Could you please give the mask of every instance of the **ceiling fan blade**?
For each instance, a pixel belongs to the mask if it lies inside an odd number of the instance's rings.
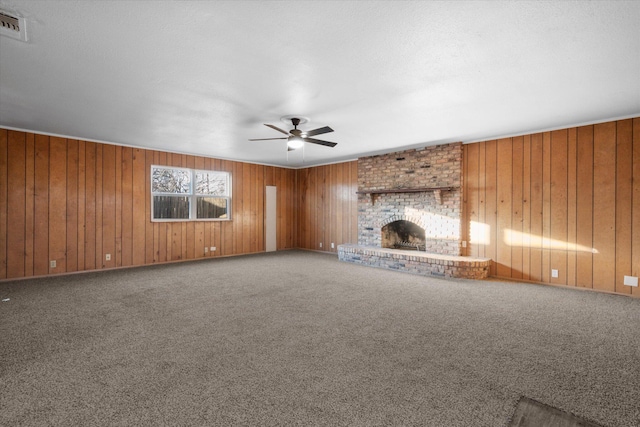
[[[333,147],[337,145],[337,143],[320,140],[312,138],[303,138],[305,142],[307,142],[325,146],[329,147]]]
[[[249,139],[249,141],[257,141],[274,140],[285,140],[289,138],[285,138],[283,137],[281,138],[271,138],[253,139]]]
[[[313,130],[305,132],[307,136],[313,136],[326,133],[333,132],[333,129],[328,126],[327,126]]]
[[[264,125],[280,132],[286,135],[289,135],[289,132],[283,130],[273,125],[269,124],[264,124]]]

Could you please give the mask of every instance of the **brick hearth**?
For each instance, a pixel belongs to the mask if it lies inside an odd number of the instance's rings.
[[[338,246],[338,255],[340,260],[368,266],[402,271],[422,275],[428,275],[444,277],[475,279],[486,279],[489,273],[490,259],[435,254],[419,251],[400,250],[344,244]]]

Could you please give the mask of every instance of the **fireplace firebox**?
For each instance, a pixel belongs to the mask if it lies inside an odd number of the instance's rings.
[[[404,220],[397,220],[383,226],[381,230],[381,245],[383,248],[426,251],[425,229],[410,221]]]

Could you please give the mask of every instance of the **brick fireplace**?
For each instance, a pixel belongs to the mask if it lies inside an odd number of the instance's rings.
[[[483,278],[487,275],[488,260],[460,257],[462,245],[461,224],[462,210],[462,143],[452,143],[409,150],[358,159],[358,245],[341,245],[338,252],[341,260],[374,266],[443,276]],[[389,224],[394,224],[398,230],[389,231]],[[467,270],[465,262],[471,265]]]
[[[451,255],[460,255],[461,241],[461,195],[462,143],[455,143],[410,150],[358,159],[358,245],[381,247],[381,228],[392,221],[406,220],[416,224],[425,230],[426,252]]]

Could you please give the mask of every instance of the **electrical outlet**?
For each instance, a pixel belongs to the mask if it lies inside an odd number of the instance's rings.
[[[208,253],[209,249],[210,248],[206,247],[204,249],[204,253]]]
[[[551,272],[551,277],[554,278],[558,278],[558,270],[556,269],[552,269]]]
[[[210,247],[210,251],[212,252],[216,251],[216,247]]]
[[[112,260],[111,259],[111,254],[106,254],[105,256],[105,260],[108,261]]]
[[[467,241],[462,241],[462,247],[465,248],[467,247]]]
[[[638,287],[638,277],[634,276],[624,276],[624,285],[628,286],[637,287]]]
[[[335,246],[333,242],[332,241],[331,246],[332,249],[336,247]]]
[[[319,247],[322,248],[323,246],[323,244],[321,243],[319,243]]]
[[[57,261],[55,260],[51,260],[50,263],[50,268],[56,268],[57,264]]]

